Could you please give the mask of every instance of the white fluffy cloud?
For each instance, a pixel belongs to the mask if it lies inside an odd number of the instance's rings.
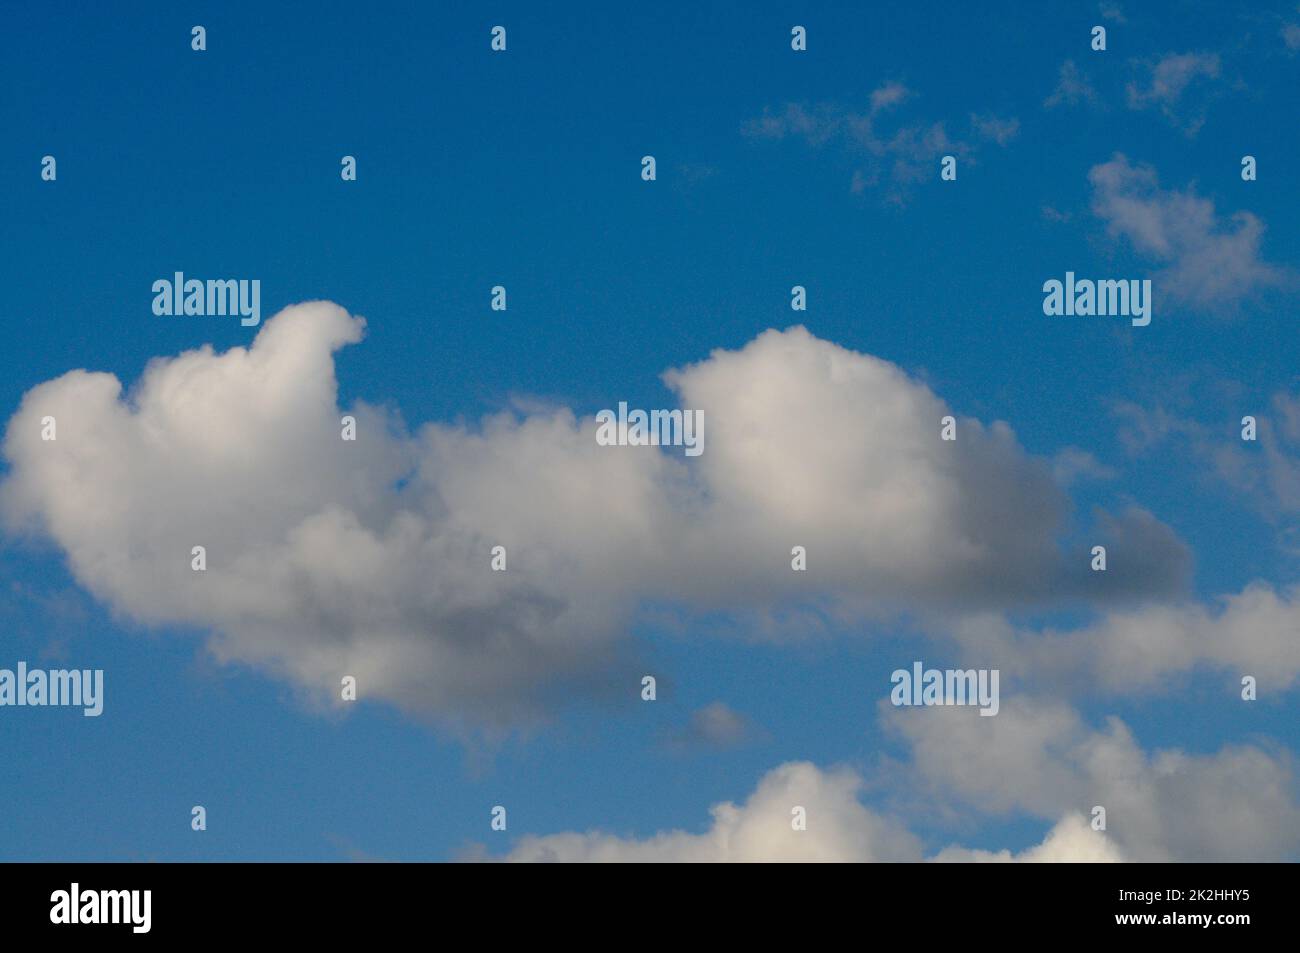
[[[1115,568],[1103,589],[1080,552],[1060,545],[1070,504],[1046,460],[1025,454],[1007,425],[959,418],[956,442],[940,440],[940,420],[952,410],[932,391],[891,363],[819,340],[801,328],[763,333],[739,351],[722,351],[664,376],[684,407],[705,412],[705,454],[690,460],[672,448],[598,446],[595,419],[560,407],[502,413],[471,427],[429,424],[412,434],[372,407],[338,408],[333,352],[360,340],[365,322],[326,302],[292,306],[265,323],[252,345],[218,354],[208,347],[152,362],[129,393],[113,375],[76,370],[31,389],[9,423],[3,448],[11,469],[0,491],[0,510],[9,526],[46,536],[61,548],[78,583],[123,616],[148,625],[189,626],[207,633],[216,657],[274,672],[323,703],[337,699],[341,676],[356,675],[360,694],[450,722],[517,724],[545,711],[559,691],[604,688],[631,641],[621,637],[643,601],[674,602],[686,613],[724,613],[787,635],[826,615],[843,621],[931,612],[948,619],[1071,598],[1149,597],[1177,587],[1187,554],[1172,533],[1140,509],[1104,517],[1088,537],[1109,540]],[[931,711],[890,716],[913,745],[912,791],[993,811],[1021,810],[1056,826],[1042,845],[1010,859],[1272,856],[1289,848],[1277,830],[1297,830],[1288,764],[1253,746],[1211,756],[1141,752],[1120,723],[1092,732],[1069,709],[1011,701],[991,720]],[[517,855],[710,859],[922,859],[919,841],[906,827],[862,805],[855,774],[789,764],[771,773],[743,806],[720,805],[706,834],[667,833],[645,841],[575,833],[521,842]],[[1199,659],[1295,680],[1297,668],[1289,624],[1293,596],[1250,589],[1215,617],[1188,607],[1113,609],[1107,625],[1057,656],[1106,678],[1146,684]],[[1113,845],[1081,838],[1074,820],[1096,802],[1109,806]],[[702,731],[734,737],[735,713],[716,705],[701,716]],[[790,572],[791,546],[807,546],[809,572]],[[339,439],[342,413],[357,416],[357,442]],[[809,830],[789,830],[792,806],[808,808]],[[507,547],[508,572],[491,571],[490,550]],[[191,547],[206,546],[207,571],[191,571]],[[979,644],[978,622],[956,632],[965,645]],[[1050,671],[1024,646],[1027,674]],[[45,416],[57,419],[57,440],[40,439]],[[1019,645],[1008,629],[986,643]]]
[[[1110,717],[1101,729],[1090,728],[1075,710],[1058,701],[1016,697],[991,719],[968,707],[895,708],[883,701],[880,707],[887,726],[910,750],[906,762],[883,761],[870,787],[891,810],[863,804],[864,778],[849,767],[822,769],[804,761],[784,764],[765,775],[745,802],[714,805],[709,826],[701,834],[673,829],[643,838],[596,831],[523,836],[505,859],[513,861],[684,862],[767,861],[914,862],[1146,862],[1286,859],[1300,844],[1300,793],[1291,754],[1250,745],[1227,746],[1212,754],[1192,754],[1177,750],[1144,751],[1121,720]],[[1052,825],[1041,843],[1017,852],[948,846],[930,855],[912,828],[918,823],[944,825],[959,817],[964,827],[980,815],[1037,818]],[[1105,807],[1106,830],[1092,829],[1094,807]],[[791,827],[796,808],[803,808],[806,830]]]
[[[487,423],[481,435],[430,429],[419,443],[398,434],[378,412],[359,406],[357,442],[341,441],[332,351],[360,339],[364,323],[329,303],[290,307],[265,325],[251,347],[215,354],[208,348],[153,362],[129,396],[112,375],[75,371],[30,390],[9,428],[4,449],[12,468],[1,498],[6,517],[46,532],[64,549],[76,579],[117,611],[146,623],[179,623],[207,629],[217,657],[257,665],[288,676],[317,698],[337,698],[341,676],[356,675],[361,697],[383,697],[412,710],[507,721],[531,711],[548,682],[584,671],[608,649],[616,615],[598,582],[618,567],[627,524],[650,519],[652,457],[601,452],[566,411]],[[482,512],[460,504],[467,478],[494,493]],[[489,572],[489,551],[498,542],[514,549],[508,573]],[[591,502],[610,486],[619,486],[625,506],[597,514]],[[42,442],[39,422],[46,415],[57,418],[58,440]],[[190,551],[197,544],[207,549],[207,572],[192,572]],[[461,464],[432,475],[428,469],[459,450]]]
[[[1155,170],[1148,165],[1133,165],[1123,154],[1116,154],[1110,161],[1091,168],[1092,212],[1105,221],[1110,236],[1127,240],[1138,253],[1164,266],[1156,276],[1157,291],[1179,302],[1205,310],[1234,305],[1255,291],[1282,283],[1286,273],[1262,260],[1260,248],[1265,225],[1254,215],[1243,211],[1225,219],[1217,214],[1214,203],[1191,192],[1160,189]]]
[[[1027,863],[1116,863],[1124,861],[1124,857],[1112,841],[1102,832],[1094,831],[1086,819],[1078,815],[1067,815],[1052,828],[1042,843],[1015,854],[1006,849],[996,852],[955,847],[946,848],[933,858],[934,862]]]
[[[688,724],[672,734],[668,740],[669,749],[681,751],[733,748],[756,739],[761,734],[748,718],[721,701],[716,701],[692,712]]]
[[[843,767],[824,770],[806,762],[792,762],[777,767],[764,776],[744,804],[725,802],[712,807],[709,829],[699,834],[680,831],[662,832],[646,838],[624,837],[602,832],[571,832],[522,838],[505,860],[517,862],[910,862],[924,860],[921,842],[896,820],[881,815],[864,806],[858,799],[863,783],[858,773]],[[951,847],[937,854],[935,861],[1015,860],[1024,862],[1111,861],[1122,859],[1104,834],[1092,831],[1082,819],[1067,816],[1049,833],[1044,843],[1015,856]],[[803,808],[807,828],[796,831],[792,824],[795,808]]]
[[[863,806],[857,798],[862,782],[857,774],[846,768],[824,771],[807,762],[791,762],[769,772],[742,806],[727,801],[711,808],[712,824],[702,835],[672,830],[645,839],[627,838],[596,832],[523,837],[507,859],[512,861],[627,862],[907,861],[920,858],[920,843],[906,831]],[[794,807],[803,807],[807,818],[806,831],[792,829]]]
[[[1113,574],[1102,591],[1080,554],[1062,552],[1058,542],[1070,502],[1053,479],[1050,462],[1026,455],[1007,424],[960,419],[956,441],[939,440],[939,421],[952,410],[933,392],[891,363],[842,348],[797,329],[765,332],[740,351],[715,351],[707,360],[665,376],[685,406],[703,408],[710,423],[709,445],[697,468],[709,502],[687,537],[708,558],[686,560],[693,579],[680,580],[687,591],[697,584],[715,591],[717,573],[707,566],[726,560],[730,578],[746,586],[740,594],[749,603],[820,591],[871,608],[988,604],[1004,607],[1054,594],[1116,594],[1130,585],[1147,594],[1177,590],[1187,561],[1184,548],[1168,529],[1137,509],[1101,519],[1100,533],[1134,555],[1131,574]],[[807,578],[787,572],[792,544],[807,546],[810,568]]]
[[[1102,591],[1082,556],[1059,545],[1069,504],[1046,461],[1025,454],[1007,425],[961,418],[955,443],[938,439],[947,404],[893,364],[816,339],[803,328],[766,332],[739,351],[722,351],[664,376],[685,407],[705,412],[705,453],[691,462],[672,448],[598,446],[594,418],[558,408],[499,414],[475,427],[428,425],[412,436],[379,411],[359,405],[357,442],[341,441],[333,351],[361,339],[364,322],[327,302],[291,306],[265,324],[251,346],[216,354],[208,347],[152,362],[129,394],[113,375],[76,370],[31,389],[10,422],[3,449],[11,471],[0,492],[0,507],[9,524],[45,534],[61,547],[78,582],[123,615],[147,624],[180,624],[206,630],[216,656],[282,673],[319,700],[336,699],[341,676],[355,675],[361,696],[447,717],[509,722],[528,717],[620,657],[629,616],[645,598],[747,617],[779,636],[827,613],[844,619],[942,607],[998,609],[1063,596],[1152,594],[1179,587],[1186,551],[1169,530],[1139,510],[1103,518],[1098,532],[1129,556],[1131,572],[1110,574]],[[808,547],[809,572],[789,571],[793,545]],[[496,544],[507,548],[508,571],[491,572],[488,555]],[[206,546],[207,572],[192,572],[190,552]],[[41,440],[43,417],[57,418],[58,440]]]
[[[1227,427],[1215,415],[1224,402],[1232,403],[1239,399],[1230,386],[1210,381],[1199,385],[1205,405],[1215,407],[1207,421],[1191,415],[1192,407],[1172,394],[1172,409],[1161,402],[1167,395],[1157,395],[1145,401],[1117,400],[1111,410],[1121,423],[1118,435],[1127,452],[1134,457],[1156,453],[1178,455],[1206,481],[1218,481],[1231,490],[1235,502],[1255,509],[1276,531],[1280,548],[1292,555],[1300,553],[1300,529],[1293,517],[1300,509],[1300,396],[1286,389],[1274,393],[1268,406],[1247,407],[1255,421],[1256,441],[1243,440],[1240,423]]]
[[[1051,821],[1066,815],[1090,816],[1094,805],[1106,808],[1107,834],[1124,859],[1151,862],[1285,859],[1300,846],[1300,807],[1292,755],[1251,745],[1226,746],[1212,754],[1190,754],[1176,749],[1144,752],[1124,723],[1112,716],[1101,730],[1091,728],[1065,704],[1020,696],[1003,702],[998,716],[983,719],[973,707],[895,708],[881,704],[887,724],[909,744],[911,761],[898,771],[898,783],[928,812],[943,804],[988,815],[1025,814]]]
[[[1264,583],[1255,583],[1209,607],[1198,603],[1154,604],[1108,611],[1091,624],[1068,630],[1020,630],[998,615],[971,616],[954,623],[955,635],[972,664],[999,669],[1035,691],[1139,693],[1169,693],[1181,685],[1178,677],[1202,671],[1220,673],[1226,691],[1239,693],[1241,676],[1255,676],[1261,697],[1275,697],[1300,682],[1300,586],[1279,592]]]

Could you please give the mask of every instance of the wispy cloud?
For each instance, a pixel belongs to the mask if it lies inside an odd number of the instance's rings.
[[[1112,0],[1104,0],[1099,5],[1099,11],[1101,16],[1105,19],[1122,25],[1127,23],[1127,20],[1120,5]]]
[[[1213,394],[1205,399],[1218,419],[1208,423],[1194,417],[1185,397],[1178,394],[1156,395],[1142,401],[1123,400],[1112,403],[1111,412],[1119,422],[1118,438],[1127,453],[1135,457],[1159,453],[1165,456],[1180,455],[1204,483],[1231,490],[1233,501],[1253,511],[1273,528],[1279,548],[1292,557],[1300,555],[1300,529],[1295,524],[1295,514],[1300,513],[1300,395],[1288,390],[1277,391],[1265,405],[1257,406],[1233,382],[1197,379],[1196,389]],[[1255,441],[1242,440],[1242,417],[1254,417]],[[1224,414],[1224,406],[1236,408]]]
[[[994,142],[1000,146],[1005,146],[1018,135],[1020,127],[1020,121],[1016,118],[1003,119],[996,116],[971,114],[971,126],[982,139]]]
[[[1126,513],[1098,523],[1097,536],[1117,536],[1152,569],[1098,582],[1060,537],[1070,502],[1045,461],[1023,451],[1009,426],[961,417],[959,442],[940,442],[937,427],[950,408],[930,389],[887,361],[821,341],[803,328],[766,332],[738,351],[719,350],[663,379],[709,422],[707,449],[695,465],[650,445],[612,453],[595,442],[596,421],[561,406],[495,415],[476,426],[430,424],[411,436],[387,414],[365,406],[338,408],[333,351],[361,340],[364,323],[333,304],[317,302],[290,307],[263,325],[252,345],[217,353],[208,347],[152,361],[127,402],[114,375],[75,370],[28,391],[3,443],[11,471],[0,488],[0,511],[13,526],[53,538],[81,586],[139,623],[201,626],[216,657],[286,675],[311,698],[338,705],[340,676],[355,675],[360,696],[461,722],[520,723],[549,711],[556,696],[603,690],[628,647],[624,635],[639,605],[670,592],[684,612],[717,611],[772,639],[815,631],[812,609],[853,620],[945,605],[1005,608],[1086,593],[1103,600],[1182,591],[1187,565],[1185,547],[1167,526]],[[804,545],[819,569],[813,593],[788,563],[793,544]],[[356,416],[359,446],[340,440],[340,416]],[[489,555],[496,544],[508,547],[508,572],[491,571]],[[207,570],[191,571],[190,553],[196,544],[207,547]],[[58,419],[58,442],[40,440],[44,415]],[[608,486],[620,487],[617,507],[592,507]],[[716,709],[699,727],[715,736],[727,721]]]
[[[1112,716],[1101,729],[1089,726],[1074,709],[1056,700],[1017,697],[996,719],[981,719],[973,708],[902,709],[881,704],[882,721],[910,749],[907,763],[890,763],[873,786],[894,811],[862,802],[868,779],[847,765],[823,769],[809,762],[788,762],[769,771],[742,803],[722,802],[710,808],[711,822],[701,834],[672,829],[641,837],[594,831],[524,836],[504,859],[516,862],[748,862],[797,861],[881,862],[952,861],[1015,862],[1215,861],[1241,858],[1281,859],[1300,842],[1300,819],[1294,762],[1289,754],[1249,745],[1226,746],[1210,754],[1191,754],[1175,749],[1145,751],[1127,725]],[[1024,815],[1052,825],[1041,844],[1016,853],[949,846],[931,855],[905,819],[912,814],[935,818],[947,804],[984,816]],[[1093,830],[1086,813],[1100,803],[1109,813],[1107,830]]]
[[[1213,201],[1198,196],[1190,188],[1184,191],[1160,189],[1155,169],[1147,165],[1134,165],[1122,154],[1116,154],[1110,161],[1091,168],[1092,212],[1106,222],[1110,236],[1128,241],[1137,253],[1165,266],[1156,276],[1159,291],[1180,303],[1198,309],[1218,309],[1235,306],[1252,293],[1285,282],[1286,272],[1262,260],[1260,247],[1265,225],[1251,212],[1241,211],[1227,217],[1218,215]]]
[[[1044,106],[1049,109],[1064,105],[1069,106],[1085,105],[1097,106],[1100,100],[1087,75],[1081,71],[1073,60],[1067,60],[1060,66],[1057,84],[1053,92],[1044,102]]]
[[[1139,64],[1140,79],[1129,82],[1126,89],[1128,107],[1137,111],[1156,107],[1168,121],[1189,136],[1194,136],[1204,124],[1205,118],[1203,104],[1187,104],[1185,97],[1190,88],[1220,78],[1221,66],[1219,54],[1190,52],[1180,54],[1170,53],[1157,60]]]
[[[1092,453],[1076,447],[1066,447],[1056,455],[1053,464],[1053,474],[1058,483],[1063,486],[1069,486],[1080,480],[1112,480],[1117,474],[1114,469],[1101,463]]]
[[[1293,52],[1300,51],[1300,22],[1288,22],[1283,25],[1280,31],[1280,34],[1287,49]]]
[[[915,93],[900,82],[888,82],[871,92],[867,110],[853,110],[837,104],[803,105],[795,102],[746,122],[741,131],[750,138],[776,140],[796,136],[815,148],[838,142],[853,156],[869,160],[852,171],[849,188],[856,194],[880,187],[889,201],[897,203],[904,201],[910,188],[930,177],[938,178],[938,160],[945,154],[968,160],[977,150],[976,142],[990,142],[1003,147],[1018,134],[1019,120],[988,114],[971,114],[966,134],[960,137],[951,134],[945,121],[918,120],[888,123],[884,117],[917,98]]]

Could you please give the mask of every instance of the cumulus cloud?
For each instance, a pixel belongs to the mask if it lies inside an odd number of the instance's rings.
[[[358,441],[341,441],[332,352],[361,338],[364,323],[329,303],[312,303],[287,309],[263,327],[252,346],[216,354],[208,347],[152,362],[129,395],[113,375],[75,371],[30,390],[8,429],[4,451],[12,466],[0,503],[11,523],[37,528],[60,544],[78,581],[118,612],[149,624],[187,624],[211,631],[210,648],[221,660],[245,662],[290,677],[315,696],[337,698],[341,676],[356,675],[360,697],[383,697],[408,709],[512,720],[534,708],[545,685],[586,670],[608,653],[616,612],[600,583],[625,568],[623,546],[630,540],[652,542],[653,476],[656,457],[602,452],[567,411],[488,420],[479,434],[431,427],[412,442],[374,408],[356,407]],[[515,551],[508,573],[487,572],[490,548],[500,543]],[[623,505],[598,514],[591,505],[610,485],[619,487]],[[491,514],[478,513],[464,498],[484,489],[498,491]],[[46,415],[57,418],[58,440],[42,442],[38,421]],[[191,547],[206,546],[207,572],[191,571]],[[580,545],[566,545],[576,527],[584,528]],[[439,468],[460,453],[462,465]]]
[[[953,624],[955,636],[969,657],[1039,691],[1108,692],[1119,694],[1171,692],[1179,686],[1179,677],[1202,671],[1220,673],[1229,692],[1239,692],[1241,675],[1254,675],[1262,695],[1270,696],[1295,687],[1300,678],[1300,586],[1279,592],[1265,583],[1255,583],[1208,606],[1197,603],[1159,604],[1108,611],[1092,624],[1063,631],[1052,629],[1019,630],[1001,616],[968,617]]]
[[[861,777],[846,766],[824,770],[805,761],[781,765],[766,774],[744,804],[725,802],[711,808],[712,822],[702,834],[668,830],[646,838],[625,837],[603,832],[571,832],[523,838],[504,860],[515,862],[908,862],[924,860],[921,842],[896,820],[879,814],[860,803]],[[1080,818],[1066,817],[1049,833],[1044,843],[1013,857],[1008,850],[998,854],[952,847],[937,854],[935,861],[1012,860],[1023,862],[1112,861],[1122,859],[1103,834],[1092,831]],[[792,825],[794,808],[803,808],[807,829],[795,830]]]
[[[669,830],[645,839],[595,832],[523,837],[506,859],[512,861],[601,862],[806,862],[903,861],[920,858],[920,844],[911,834],[860,804],[858,796],[863,780],[849,768],[838,768],[824,771],[807,762],[791,762],[769,772],[743,805],[724,801],[710,809],[712,823],[703,834]],[[794,808],[803,807],[808,822],[805,830],[793,829]]]
[[[1170,411],[1161,405],[1149,406],[1139,402],[1121,399],[1113,402],[1110,409],[1119,422],[1118,437],[1126,452],[1134,457],[1143,454],[1171,439],[1194,443],[1204,438],[1204,428],[1197,422]]]
[[[1217,54],[1188,52],[1180,54],[1169,53],[1156,61],[1142,64],[1143,77],[1128,84],[1126,89],[1127,101],[1130,108],[1136,110],[1158,108],[1166,119],[1190,136],[1196,134],[1204,123],[1204,113],[1195,109],[1189,114],[1184,108],[1184,96],[1195,85],[1217,79],[1220,75],[1220,59]]]
[[[1300,510],[1300,397],[1287,391],[1276,392],[1269,403],[1256,408],[1242,398],[1234,384],[1211,381],[1200,383],[1201,390],[1214,388],[1210,400],[1219,419],[1204,422],[1189,415],[1188,400],[1173,393],[1174,411],[1158,402],[1115,401],[1111,410],[1120,421],[1119,438],[1126,451],[1134,456],[1156,452],[1181,454],[1206,483],[1231,489],[1234,502],[1248,506],[1273,527],[1281,547],[1292,555],[1300,554],[1300,531],[1292,517]],[[1255,420],[1256,440],[1242,440],[1242,416],[1220,417],[1224,403],[1241,405]]]
[[[1214,203],[1192,192],[1160,189],[1155,170],[1147,165],[1133,165],[1123,154],[1116,154],[1110,161],[1091,168],[1092,212],[1106,222],[1109,235],[1127,240],[1138,253],[1165,266],[1156,276],[1157,290],[1176,301],[1196,308],[1211,309],[1235,305],[1256,291],[1283,283],[1285,273],[1261,260],[1260,246],[1265,226],[1255,215],[1242,211],[1226,219],[1217,214]]]
[[[977,152],[973,139],[1005,146],[1019,131],[1018,119],[971,113],[968,135],[954,137],[945,122],[920,120],[890,122],[888,115],[902,104],[915,98],[915,93],[899,82],[888,82],[871,92],[868,109],[856,110],[828,102],[811,106],[791,102],[776,110],[765,110],[762,116],[744,123],[741,131],[750,138],[778,140],[794,136],[815,147],[839,142],[856,160],[864,156],[868,161],[854,169],[849,188],[857,194],[881,186],[888,201],[902,202],[911,186],[930,177],[937,178],[939,160],[944,154],[969,159]]]
[[[512,861],[670,862],[777,861],[903,862],[1116,862],[1284,860],[1300,845],[1300,807],[1294,766],[1290,753],[1251,746],[1227,746],[1212,754],[1143,750],[1125,724],[1113,717],[1094,730],[1064,703],[1021,696],[1010,700],[994,718],[981,718],[973,707],[895,708],[882,701],[885,723],[911,750],[906,763],[887,763],[871,787],[901,805],[895,812],[862,803],[865,780],[849,767],[823,769],[806,762],[786,763],[766,774],[746,802],[716,804],[704,832],[667,831],[644,837],[593,831],[523,836],[504,859]],[[908,820],[948,821],[953,807],[978,815],[1038,818],[1051,826],[1041,843],[1019,851],[972,849],[953,844],[930,855]],[[1095,806],[1105,807],[1105,830],[1092,829]],[[791,827],[796,808],[803,808],[806,830]]]
[[[1186,572],[1186,551],[1170,530],[1139,510],[1100,516],[1096,532],[1130,554],[1133,568],[1100,588],[1082,553],[1060,543],[1069,504],[1046,461],[1025,454],[1008,425],[960,418],[955,443],[938,439],[946,403],[895,365],[815,338],[802,328],[766,332],[738,351],[722,351],[664,376],[685,407],[704,411],[706,452],[692,461],[668,448],[599,446],[594,418],[561,407],[508,411],[471,426],[428,424],[411,435],[380,409],[338,407],[333,352],[360,340],[365,322],[329,303],[289,307],[264,325],[252,345],[217,353],[208,347],[153,361],[130,393],[110,374],[74,371],[29,390],[9,424],[3,449],[11,470],[0,492],[0,508],[10,526],[48,536],[63,550],[78,582],[120,614],[148,625],[189,625],[207,633],[215,656],[284,675],[320,701],[337,699],[340,677],[356,675],[360,695],[440,717],[513,723],[544,713],[559,694],[590,690],[626,658],[628,621],[646,599],[741,618],[760,635],[805,633],[821,619],[881,618],[921,608],[1001,608],[1081,595],[1118,598],[1179,590]],[[789,571],[794,545],[808,548],[810,572]],[[357,441],[340,440],[340,417],[357,417]],[[490,571],[491,549],[506,547],[508,571]],[[191,571],[191,547],[206,547],[207,571]],[[57,418],[58,440],[40,439],[44,416]]]
[[[1066,815],[1090,816],[1094,805],[1106,808],[1107,833],[1121,857],[1146,862],[1190,861],[1283,860],[1300,846],[1300,809],[1293,756],[1251,745],[1229,745],[1212,754],[1191,754],[1175,749],[1145,752],[1119,718],[1108,718],[1101,729],[1090,728],[1073,709],[1060,702],[1018,696],[1005,699],[996,718],[980,718],[977,709],[960,707],[894,708],[882,702],[886,722],[910,747],[910,762],[900,770],[900,782],[927,812],[944,803],[989,815],[1026,814],[1050,821]]]
[[[1094,830],[1083,816],[1067,815],[1052,828],[1042,843],[1015,854],[1006,848],[1000,851],[973,850],[955,846],[946,848],[933,858],[934,862],[1017,863],[1121,863],[1125,859],[1113,842],[1102,832]]]

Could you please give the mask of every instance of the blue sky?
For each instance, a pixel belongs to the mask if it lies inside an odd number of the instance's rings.
[[[1057,487],[1069,513],[1055,541],[1090,546],[1098,514],[1138,505],[1180,542],[1187,576],[1156,585],[1168,566],[1132,566],[1134,597],[1124,603],[1061,591],[980,607],[1035,637],[1158,606],[1211,606],[1257,582],[1282,595],[1298,580],[1293,519],[1300,508],[1294,315],[1300,254],[1291,159],[1300,144],[1288,111],[1300,66],[1300,14],[1294,5],[1157,4],[954,7],[706,3],[679,12],[601,4],[453,6],[327,4],[311,16],[244,3],[139,5],[126,12],[50,4],[6,11],[0,46],[2,272],[0,406],[14,428],[25,393],[76,368],[115,374],[129,389],[150,361],[200,347],[249,347],[257,330],[228,317],[156,317],[151,282],[172,275],[261,279],[263,327],[282,307],[322,298],[366,319],[365,339],[334,354],[339,407],[386,406],[413,435],[427,422],[478,434],[481,418],[528,400],[588,417],[608,406],[677,407],[661,373],[742,349],[764,331],[802,324],[818,339],[895,364],[964,419],[1007,422],[1024,457],[1083,470]],[[67,560],[79,530],[25,533],[11,525],[0,540],[0,668],[23,660],[106,670],[106,712],[96,720],[58,709],[0,709],[0,855],[10,859],[446,859],[479,844],[501,856],[526,836],[601,829],[630,840],[665,830],[705,831],[711,804],[746,800],[765,773],[789,761],[848,765],[864,779],[861,803],[905,822],[929,855],[951,844],[1017,853],[1040,843],[1061,813],[1050,793],[1030,805],[927,766],[923,745],[881,710],[894,668],[963,661],[960,614],[918,623],[934,606],[924,595],[889,613],[852,610],[812,632],[760,637],[744,603],[713,593],[682,609],[673,591],[637,590],[608,638],[630,662],[549,685],[545,713],[487,731],[439,704],[424,712],[377,697],[328,712],[304,700],[295,679],[241,655],[220,663],[205,648],[223,622],[149,618],[137,593],[97,588]],[[1206,760],[1247,745],[1290,793],[1268,800],[1262,824],[1294,818],[1296,640],[1284,614],[1272,636],[1248,620],[1215,636],[1289,674],[1251,705],[1237,697],[1241,665],[1167,666],[1139,691],[1082,679],[1069,702],[1091,732],[1118,716],[1146,753],[1175,749]],[[1070,271],[1093,278],[1155,278],[1153,321],[1043,315],[1042,282]],[[1268,830],[1233,833],[1240,854],[1177,830],[1190,814],[1173,811],[1166,842],[1118,840],[1128,857],[1247,859]],[[684,742],[693,715],[720,701],[739,719],[738,741]],[[1057,686],[1038,670],[1016,689],[1047,705]],[[1264,419],[1267,439],[1239,440],[1244,414]],[[1124,651],[1099,645],[1099,669],[1123,670]],[[660,678],[659,700],[639,700],[638,672]],[[618,507],[625,488],[613,481],[590,507]],[[939,181],[939,156],[958,155],[958,180]],[[12,445],[2,461],[11,482],[26,451]],[[190,831],[192,804],[208,807],[209,830]],[[508,287],[508,311],[489,310],[489,288]],[[508,832],[488,829],[495,804],[509,807]],[[492,25],[508,28],[507,52],[488,50]],[[793,284],[808,288],[808,311],[790,311]],[[807,26],[808,51],[790,50],[792,25]],[[357,181],[339,179],[342,155],[357,157]],[[207,51],[190,49],[192,25],[207,27]],[[41,181],[43,155],[57,157],[57,181]],[[1242,156],[1258,158],[1258,180],[1242,181]],[[1105,52],[1088,48],[1095,24],[1108,29]],[[639,177],[644,154],[657,157],[657,181]]]

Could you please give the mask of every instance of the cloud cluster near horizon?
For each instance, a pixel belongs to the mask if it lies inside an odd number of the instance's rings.
[[[711,822],[705,832],[665,831],[645,838],[625,837],[598,831],[525,836],[504,859],[508,862],[673,863],[776,862],[829,862],[862,863],[935,861],[945,862],[1118,862],[1124,858],[1105,833],[1092,831],[1082,816],[1066,815],[1049,831],[1042,844],[1015,855],[949,846],[928,859],[918,838],[894,818],[882,815],[861,803],[859,796],[864,780],[848,767],[822,769],[808,762],[789,762],[766,773],[744,804],[722,802],[710,808]],[[800,831],[792,828],[792,810],[804,810],[808,826]]]
[[[996,719],[982,719],[970,708],[932,708],[913,715],[881,704],[883,720],[908,747],[907,761],[887,764],[871,774],[872,788],[896,808],[870,807],[861,799],[869,777],[845,765],[824,769],[807,762],[788,762],[766,773],[744,804],[724,802],[710,808],[711,822],[703,832],[667,831],[641,838],[594,831],[523,836],[503,860],[530,862],[700,862],[770,861],[891,862],[1066,862],[1283,860],[1300,845],[1300,796],[1293,756],[1288,751],[1251,745],[1229,745],[1212,754],[1190,754],[1176,749],[1145,752],[1125,723],[1111,717],[1100,730],[1089,727],[1075,710],[1057,701],[1021,697]],[[1015,812],[1050,825],[1041,843],[1018,852],[949,846],[928,852],[910,822],[944,816],[995,818]],[[1104,809],[1105,828],[1096,826],[1098,806]],[[791,822],[799,811],[802,830]]]
[[[116,612],[145,625],[198,627],[217,658],[279,674],[320,704],[335,700],[341,675],[355,675],[362,695],[444,723],[480,727],[527,725],[550,710],[560,692],[601,693],[631,647],[626,635],[644,604],[670,602],[686,615],[723,614],[770,640],[804,637],[810,627],[922,618],[921,630],[1017,680],[1023,692],[995,719],[967,719],[960,708],[905,717],[882,705],[882,720],[908,746],[905,791],[917,804],[955,805],[987,817],[1018,810],[1053,825],[1040,845],[1017,854],[952,846],[927,853],[904,820],[859,803],[859,775],[788,764],[766,776],[745,806],[719,805],[705,834],[671,832],[643,841],[599,833],[523,838],[512,859],[767,859],[1102,860],[1269,856],[1296,846],[1274,834],[1297,820],[1290,756],[1247,745],[1208,755],[1142,751],[1119,721],[1093,731],[1068,707],[1035,700],[1085,684],[1118,694],[1144,690],[1197,669],[1252,670],[1283,691],[1300,677],[1294,592],[1255,585],[1213,612],[1186,600],[1187,549],[1170,529],[1136,506],[1098,517],[1087,538],[1105,540],[1124,572],[1090,573],[1086,546],[1070,542],[1070,486],[1079,468],[1026,453],[1007,424],[957,417],[957,441],[941,440],[941,420],[953,410],[928,387],[892,363],[820,340],[801,327],[763,333],[739,350],[723,350],[663,376],[683,407],[701,409],[709,422],[709,451],[693,461],[652,447],[600,447],[593,417],[561,407],[516,408],[471,425],[428,424],[409,433],[390,410],[338,406],[334,351],[362,340],[364,321],[327,302],[291,306],[265,324],[251,346],[217,353],[208,347],[153,361],[128,393],[113,375],[75,370],[28,391],[3,442],[10,471],[0,490],[0,513],[10,529],[49,537],[61,548],[77,581]],[[683,750],[735,746],[755,736],[745,718],[717,701],[669,741]],[[1074,602],[1093,608],[1093,622],[1065,632],[1011,626],[1008,612]],[[1085,822],[1088,802],[1105,799],[1129,819],[1101,838]],[[790,833],[786,800],[815,807],[820,827]],[[808,549],[809,572],[790,571],[793,545]],[[343,414],[357,417],[357,442],[339,439]],[[207,547],[208,571],[191,571],[191,546]],[[508,548],[508,572],[490,570],[494,545]],[[58,440],[41,440],[44,417],[58,419]],[[1223,811],[1232,823],[1211,825],[1206,814]]]

